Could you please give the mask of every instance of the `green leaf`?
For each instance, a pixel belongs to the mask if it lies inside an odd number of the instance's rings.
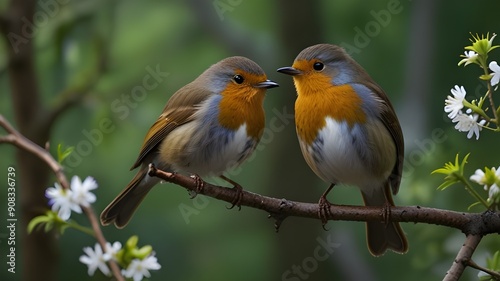
[[[49,222],[45,223],[44,227],[44,231],[47,233],[53,229],[54,223],[53,221],[47,221]]]
[[[127,241],[126,244],[126,248],[129,250],[135,249],[137,245],[138,241],[138,236],[136,235],[131,236]]]
[[[472,39],[470,39],[472,46],[466,46],[465,49],[474,51],[479,54],[478,59],[483,59],[485,63],[486,62],[487,56],[488,53],[493,50],[499,47],[498,45],[494,46],[493,47],[492,42],[496,35],[493,35],[490,39],[489,33],[486,34],[486,37],[483,33],[481,36],[479,34],[475,34],[475,35],[471,33]]]
[[[136,249],[133,253],[134,257],[139,259],[141,260],[145,258],[149,255],[150,255],[153,249],[152,246],[148,245],[144,246],[139,249]]]
[[[493,76],[492,74],[484,74],[479,76],[480,79],[485,81],[489,81]]]
[[[496,251],[494,255],[491,258],[487,258],[486,263],[486,268],[487,268],[493,271],[499,272],[500,270],[500,251]],[[492,280],[496,280],[491,275],[481,276],[480,279],[481,281]]]
[[[445,180],[438,188],[439,190],[443,190],[452,185],[459,182],[464,182],[465,179],[463,173],[464,168],[470,154],[469,152],[460,163],[459,158],[459,154],[457,154],[455,159],[455,163],[449,162],[445,163],[444,167],[435,170],[430,173],[435,175],[435,173],[442,174],[446,175]]]
[[[48,232],[55,228],[60,234],[64,234],[64,232],[67,228],[72,227],[78,229],[83,228],[78,226],[75,222],[67,222],[63,220],[59,217],[57,213],[51,210],[48,210],[45,215],[38,216],[32,219],[28,225],[27,229],[29,234],[34,230],[43,226],[43,231]]]
[[[481,108],[482,108],[483,104],[484,104],[485,98],[484,97],[480,97],[478,104],[478,107]]]
[[[57,148],[57,151],[58,161],[60,164],[74,151],[74,147],[69,147],[63,150],[63,145],[61,144],[59,144]]]
[[[492,258],[490,259],[488,259],[487,264],[488,268],[489,268],[496,271],[500,270],[500,251],[496,251]]]
[[[51,221],[52,220],[51,216],[47,215],[43,215],[35,217],[29,222],[27,228],[28,233],[30,233],[37,228],[41,227],[42,224],[45,224],[45,230],[47,233],[47,226]]]
[[[433,174],[438,173],[447,175],[450,174],[450,170],[447,166],[447,165],[446,163],[444,168],[440,168],[433,171],[430,173]]]
[[[445,181],[445,182],[441,184],[441,185],[436,188],[439,190],[443,190],[456,183],[458,182],[454,181]]]
[[[151,254],[153,250],[152,246],[146,245],[140,248],[137,247],[138,241],[138,236],[134,235],[129,238],[122,249],[118,251],[115,257],[117,261],[122,267],[126,268],[130,264],[133,259],[138,259],[142,260]]]
[[[484,170],[485,176],[485,184],[489,187],[494,184],[496,183],[497,179],[496,175],[496,171],[492,170],[491,168],[485,167],[485,172]]]
[[[474,207],[477,205],[481,205],[481,202],[477,201],[479,202],[476,202],[470,205],[467,210],[469,211]]]
[[[467,162],[467,160],[470,155],[470,153],[468,153],[464,158],[461,164],[460,165],[460,174],[463,175],[463,170],[464,172],[465,165]],[[456,159],[456,163],[458,163],[458,155],[457,153]]]
[[[495,49],[500,47],[500,45],[496,45],[494,46],[493,46],[488,50],[491,51]]]

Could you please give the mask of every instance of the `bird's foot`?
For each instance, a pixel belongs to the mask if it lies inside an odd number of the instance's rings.
[[[191,195],[191,199],[195,198],[195,197],[203,191],[204,186],[205,182],[203,181],[199,175],[195,174],[194,174],[190,176],[190,177],[195,180],[196,186],[195,190],[193,195]]]
[[[243,189],[242,186],[236,182],[222,175],[220,177],[224,180],[232,184],[234,189],[236,193],[236,195],[232,201],[231,202],[232,205],[227,209],[233,209],[236,205],[238,208],[238,210],[241,210],[241,203],[243,192],[242,193]]]
[[[320,219],[322,223],[322,226],[324,230],[327,230],[326,227],[325,227],[328,221],[328,219],[332,214],[330,210],[330,207],[333,205],[323,196],[321,196],[318,203],[319,207],[318,214]]]
[[[384,222],[387,227],[390,223],[391,211],[392,204],[386,201],[382,207],[382,214],[383,222]]]

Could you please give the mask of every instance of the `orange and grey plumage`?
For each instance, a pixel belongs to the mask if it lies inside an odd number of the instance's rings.
[[[148,166],[151,162],[159,169],[170,171],[181,171],[202,176],[220,176],[225,171],[241,164],[251,155],[258,143],[263,132],[265,121],[263,102],[266,90],[278,86],[275,82],[268,80],[264,72],[259,65],[245,57],[231,57],[214,64],[193,81],[180,89],[170,98],[158,119],[147,132],[138,157],[131,169],[139,168],[137,174],[127,186],[105,209],[101,215],[101,224],[106,225],[113,223],[120,229],[128,223],[136,209],[154,185],[158,183],[160,179],[151,177],[147,174]]]
[[[295,117],[297,133],[302,152],[307,163],[318,176],[329,183],[354,185],[360,188],[366,206],[394,206],[392,195],[398,192],[401,178],[404,156],[404,143],[402,131],[393,107],[381,87],[375,83],[365,70],[346,53],[341,47],[328,44],[319,44],[305,49],[297,56],[292,67],[279,68],[279,72],[292,75],[298,96],[295,105]],[[399,224],[382,222],[367,222],[367,239],[370,252],[376,256],[383,255],[388,248],[399,253],[405,253],[408,248],[407,240]],[[321,197],[320,202],[326,201],[328,191]]]

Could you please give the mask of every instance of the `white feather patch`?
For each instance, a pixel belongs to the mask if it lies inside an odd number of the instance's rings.
[[[358,124],[351,127],[345,122],[339,122],[329,117],[326,120],[326,126],[320,130],[316,139],[311,145],[307,145],[302,141],[300,141],[302,151],[307,162],[316,174],[325,181],[333,183],[342,183],[351,185],[355,185],[361,188],[379,185],[385,181],[390,174],[395,163],[395,146],[391,136],[387,130],[381,122],[377,120],[361,127]]]

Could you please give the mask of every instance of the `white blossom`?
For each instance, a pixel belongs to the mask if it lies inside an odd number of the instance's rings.
[[[157,270],[161,268],[161,265],[157,262],[157,258],[153,255],[149,255],[149,256],[141,260],[137,259],[133,259],[127,268],[127,269],[122,271],[123,275],[128,278],[133,278],[134,281],[139,281],[146,277],[150,277],[149,270]]]
[[[96,197],[90,190],[97,189],[97,184],[92,177],[88,177],[82,182],[78,176],[74,176],[71,181],[70,189],[63,189],[59,183],[55,183],[53,187],[47,188],[45,195],[49,200],[49,204],[54,212],[57,212],[59,217],[65,221],[69,219],[72,211],[79,213],[82,212],[81,206],[87,207],[96,201]]]
[[[96,201],[96,196],[89,191],[97,188],[97,184],[95,180],[91,177],[87,177],[82,183],[81,179],[77,176],[73,176],[71,183],[71,188],[73,192],[72,195],[72,200],[77,204],[81,206],[87,207]]]
[[[91,247],[86,247],[82,250],[87,254],[80,256],[79,260],[88,266],[88,272],[89,276],[93,276],[97,268],[104,274],[109,276],[110,271],[106,263],[110,258],[110,256],[104,254],[100,245],[97,242],[93,250]]]
[[[476,137],[476,140],[479,139],[479,133],[482,129],[482,126],[487,122],[484,120],[479,121],[481,122],[477,122],[479,115],[477,114],[468,115],[463,113],[459,112],[457,116],[451,121],[455,123],[457,123],[454,128],[461,132],[468,132],[467,137],[468,138],[470,139],[475,133]]]
[[[488,196],[490,200],[494,200],[498,195],[500,192],[500,188],[498,184],[500,181],[500,167],[496,168],[494,166],[491,170],[491,172],[495,174],[495,183],[493,184],[489,187]],[[485,187],[485,191],[487,189],[486,185]]]
[[[119,251],[121,250],[122,246],[120,242],[117,241],[112,244],[108,242],[106,244],[106,248],[105,255],[107,260],[112,260],[110,259],[116,260],[116,256]]]
[[[490,82],[492,86],[496,86],[500,81],[500,67],[496,61],[491,61],[489,64],[489,68],[493,71],[492,76]]]
[[[451,119],[455,118],[464,106],[463,103],[464,97],[465,99],[466,92],[463,86],[454,85],[456,86],[450,90],[453,95],[453,97],[449,95],[448,95],[446,101],[445,99],[445,104],[444,111],[448,113],[448,117]]]
[[[470,180],[475,182],[481,185],[485,185],[486,183],[486,179],[484,171],[478,168],[472,176],[470,176]]]
[[[63,189],[59,183],[54,183],[54,187],[50,187],[46,190],[45,194],[49,201],[49,205],[51,205],[51,209],[55,212],[57,212],[59,217],[63,220],[68,220],[71,215],[71,210],[76,210],[80,208],[79,206],[72,201],[72,190],[67,190]]]
[[[466,51],[465,50],[464,55],[460,56],[465,58],[461,60],[458,65],[460,66],[461,64],[465,63],[464,67],[471,63],[474,63],[476,60],[478,56],[478,55],[476,52],[472,51]]]

